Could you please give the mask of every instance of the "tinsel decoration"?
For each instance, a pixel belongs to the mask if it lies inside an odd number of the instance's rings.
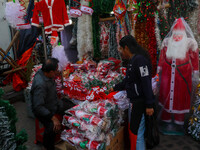
[[[200,35],[199,37],[200,31],[199,33],[200,29],[199,31],[200,27],[200,4],[199,7],[195,9],[192,10],[194,11],[189,12],[188,23],[191,29],[198,44],[198,47],[200,47]]]
[[[92,16],[84,14],[83,13],[81,17],[78,17],[78,23],[77,38],[78,44],[77,42],[78,57],[80,61],[82,60],[84,56],[86,56],[90,55],[93,51],[93,44],[92,40],[93,42],[92,30],[93,32],[92,27]],[[84,0],[82,0],[80,1],[81,5],[83,5],[88,6],[89,4],[90,3]]]
[[[162,41],[161,40],[160,31],[158,26],[160,22],[158,14],[155,14],[155,34],[157,42],[157,49],[160,50],[161,50]],[[158,57],[158,52],[157,55]]]
[[[94,48],[93,57],[99,59],[101,58],[100,45],[100,30],[99,21],[99,17],[101,14],[105,14],[106,12],[106,14],[110,13],[113,9],[115,2],[115,0],[93,0],[93,6],[94,4],[93,9],[94,11],[92,17],[92,21],[93,37],[93,44]]]
[[[140,18],[138,18],[135,26],[135,38],[140,46],[141,46],[145,49],[148,50],[148,47],[149,41],[148,37],[146,33],[146,23],[145,19],[143,22]]]
[[[192,110],[192,115],[189,120],[188,128],[188,132],[195,140],[200,141],[200,82],[198,86],[197,85],[196,100],[193,106],[192,107],[191,112]]]
[[[154,17],[155,13],[157,12],[157,8],[158,2],[153,0],[154,1],[150,0],[137,0],[137,4],[139,7],[139,11],[138,18],[141,18],[141,20],[145,20],[149,17]]]
[[[136,39],[140,45],[148,51],[150,55],[152,63],[153,71],[152,70],[152,75],[153,77],[156,73],[157,60],[156,57],[157,53],[157,49],[155,33],[155,13],[157,13],[157,7],[158,3],[157,1],[147,0],[137,0],[137,4],[139,8],[139,13],[137,17],[137,20],[135,30],[135,35]]]
[[[147,33],[146,31],[149,40],[148,47],[148,49],[147,49],[150,55],[152,64],[152,76],[155,76],[156,75],[157,65],[157,47],[156,43],[155,30],[155,17],[150,17],[148,18],[147,19],[146,29]]]
[[[187,0],[169,0],[170,7],[168,13],[168,18],[169,26],[173,26],[172,25],[176,18],[178,18],[183,17],[186,21],[188,18],[188,13],[189,7],[187,3]]]
[[[160,31],[160,35],[162,41],[168,33],[170,28],[167,18],[167,14],[166,9],[160,9],[158,15],[159,13],[159,20],[158,24]]]
[[[16,130],[16,121],[17,123],[16,111],[14,107],[8,102],[10,101],[3,100],[2,97],[3,93],[4,93],[2,88],[0,88],[0,138],[0,149],[3,150],[26,150],[26,146],[22,145],[27,141],[27,133],[23,130],[19,133],[17,135]]]
[[[109,41],[109,46],[108,57],[111,57],[121,60],[120,54],[119,54],[118,50],[118,46],[116,40],[117,42],[116,35],[116,27],[117,29],[116,24],[111,24],[110,30]]]
[[[187,9],[192,10],[193,10],[197,8],[198,8],[199,2],[198,4],[198,0],[188,0],[188,4],[189,8]]]
[[[0,138],[1,136],[0,141],[0,149],[3,150],[7,150],[12,149],[10,150],[15,150],[17,145],[16,144],[16,143],[14,139],[14,133],[10,131],[10,124],[9,119],[5,111],[5,107],[0,107]]]

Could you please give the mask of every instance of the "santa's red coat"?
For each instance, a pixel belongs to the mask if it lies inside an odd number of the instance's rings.
[[[46,34],[51,34],[53,30],[54,31],[60,31],[64,29],[64,25],[65,26],[69,25],[69,21],[66,8],[64,1],[65,0],[43,0],[41,1],[36,3],[34,7],[33,15],[32,20],[32,25],[37,26],[38,28],[39,24],[39,15],[38,17],[39,12],[41,12],[43,17],[43,19],[45,31]]]
[[[192,81],[192,71],[198,71],[199,69],[199,55],[196,41],[195,40],[191,40],[190,44],[188,46],[188,50],[184,59],[169,59],[166,57],[167,45],[166,47],[167,44],[163,46],[163,48],[161,51],[158,67],[158,69],[161,68],[160,84],[159,99],[159,104],[162,105],[165,110],[170,113],[179,113],[177,114],[185,113],[189,112],[190,108],[191,93]]]

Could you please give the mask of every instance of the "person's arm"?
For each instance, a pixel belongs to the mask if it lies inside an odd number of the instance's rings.
[[[123,81],[115,85],[116,86],[112,89],[115,91],[120,91],[125,90],[126,81],[126,77],[122,80]]]
[[[146,107],[146,111],[147,115],[152,115],[154,113],[154,109],[153,109],[155,101],[155,99],[153,95],[151,80],[152,79],[151,76],[151,72],[150,65],[146,59],[138,59],[137,65],[139,76],[141,80],[142,88],[144,95]]]
[[[32,107],[35,115],[38,116],[45,117],[51,119],[54,114],[53,114],[45,107],[45,103],[46,91],[44,86],[42,85],[36,85],[33,90],[32,95]]]

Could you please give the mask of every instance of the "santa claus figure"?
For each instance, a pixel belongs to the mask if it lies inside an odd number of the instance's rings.
[[[167,36],[163,41],[160,56],[158,67],[158,72],[160,76],[159,104],[163,108],[161,112],[161,120],[168,125],[173,124],[176,126],[184,126],[184,114],[190,112],[191,93],[192,85],[192,81],[198,82],[199,76],[199,55],[198,46],[196,40],[195,40],[190,28],[187,24],[183,18],[178,18],[175,22]],[[171,134],[174,134],[173,130]]]

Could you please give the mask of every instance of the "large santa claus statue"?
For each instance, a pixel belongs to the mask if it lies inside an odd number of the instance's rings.
[[[178,18],[174,23],[170,31],[167,36],[163,41],[162,45],[162,49],[160,55],[158,67],[158,72],[160,76],[159,102],[159,103],[162,108],[161,114],[160,116],[165,125],[169,127],[170,129],[165,128],[166,132],[163,134],[176,134],[177,131],[173,131],[174,127],[171,127],[171,124],[178,126],[184,126],[184,115],[190,111],[191,93],[192,85],[195,81],[198,82],[199,76],[199,55],[198,46],[196,41],[190,28],[187,24],[183,18]]]

